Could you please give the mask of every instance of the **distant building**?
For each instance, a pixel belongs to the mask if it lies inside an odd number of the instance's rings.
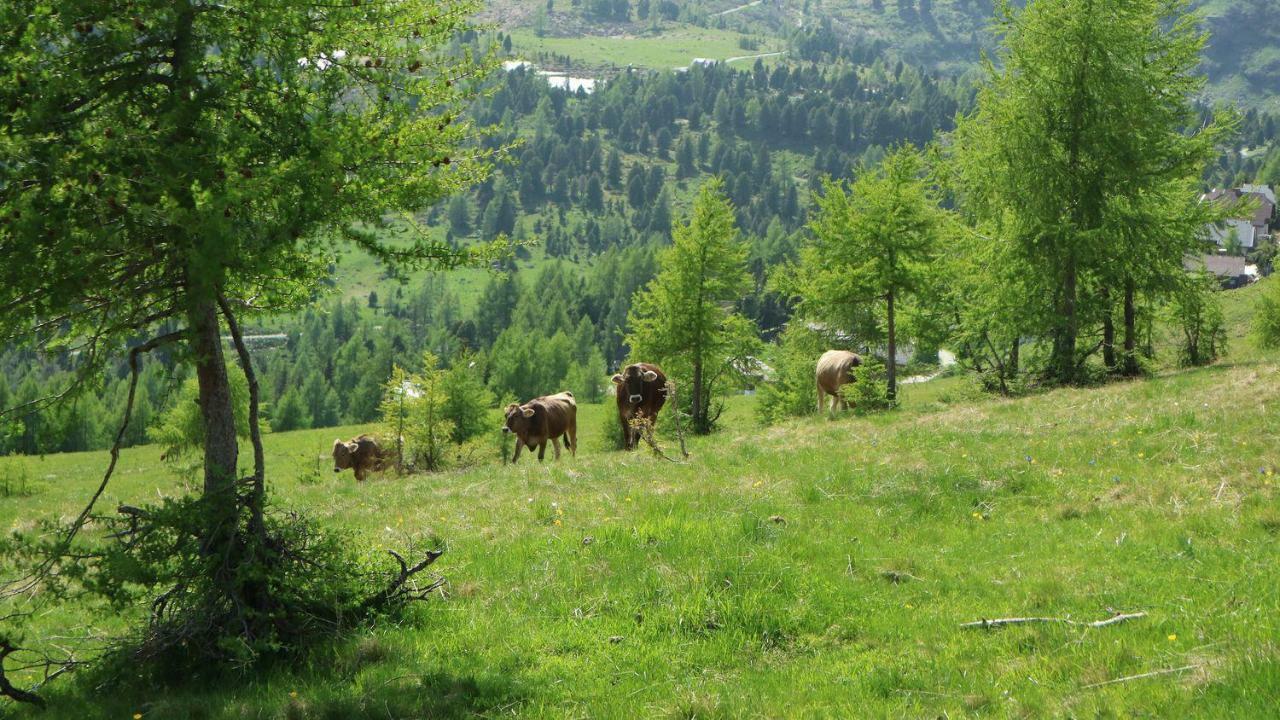
[[[706,58],[698,57],[691,60],[691,67],[696,66],[711,67],[719,64],[719,60],[712,58]]]
[[[543,76],[551,87],[557,88],[572,93],[576,93],[580,91],[587,94],[591,94],[595,90],[596,80],[591,78],[585,78],[573,77],[558,73],[540,71],[539,74]]]
[[[1216,277],[1224,289],[1233,289],[1245,286],[1257,280],[1259,276],[1258,266],[1252,264],[1248,264],[1244,258],[1236,256],[1215,254],[1209,254],[1196,257],[1188,257],[1184,262],[1184,267],[1191,271],[1202,269],[1210,273]]]
[[[1202,196],[1202,200],[1223,203],[1229,207],[1242,206],[1239,214],[1207,229],[1207,236],[1220,247],[1226,247],[1233,231],[1243,249],[1252,250],[1261,242],[1270,238],[1272,221],[1277,203],[1276,195],[1271,187],[1258,185],[1244,185],[1240,188],[1216,189]]]

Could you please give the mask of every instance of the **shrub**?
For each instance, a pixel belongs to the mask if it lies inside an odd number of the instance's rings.
[[[1280,346],[1280,281],[1274,278],[1266,281],[1257,302],[1251,325],[1252,336],[1256,344],[1263,349],[1274,349]]]
[[[1201,272],[1189,277],[1183,287],[1176,292],[1169,307],[1169,312],[1174,325],[1180,329],[1182,337],[1179,346],[1179,364],[1184,367],[1207,365],[1226,352],[1226,333],[1223,313],[1218,294],[1218,283],[1209,273]]]
[[[452,444],[454,425],[445,414],[448,397],[445,387],[445,371],[439,368],[436,356],[428,351],[423,354],[422,371],[412,374],[396,366],[384,387],[383,400],[380,406],[383,438],[388,446],[395,447],[398,440],[403,443],[401,463],[420,470],[433,471],[443,468],[447,447]]]
[[[777,423],[787,418],[813,413],[816,409],[815,363],[824,350],[822,337],[801,323],[794,322],[785,329],[767,361],[774,369],[774,378],[759,388],[759,399],[756,410],[758,418],[765,424]]]
[[[854,381],[844,386],[842,392],[853,407],[856,413],[862,415],[892,409],[893,403],[888,396],[886,368],[882,362],[873,358],[864,358],[863,363],[853,370]]]
[[[442,407],[443,417],[452,423],[451,440],[456,444],[463,444],[492,430],[492,418],[488,410],[494,406],[495,398],[483,381],[483,357],[471,354],[463,354],[456,358],[452,367],[445,375],[446,398]]]

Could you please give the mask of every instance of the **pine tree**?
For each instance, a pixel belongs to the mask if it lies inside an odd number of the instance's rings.
[[[632,332],[626,337],[635,358],[659,363],[678,384],[686,388],[695,432],[709,433],[719,413],[712,414],[716,388],[732,371],[732,360],[748,353],[757,341],[757,331],[751,321],[731,309],[751,289],[751,278],[746,269],[748,247],[741,241],[735,224],[733,207],[723,193],[723,183],[715,177],[702,186],[687,221],[676,225],[672,246],[662,252],[659,275],[635,296],[629,322]]]
[[[891,403],[896,397],[896,360],[899,335],[898,316],[904,304],[915,299],[926,289],[944,218],[923,178],[924,166],[922,155],[909,145],[893,151],[879,168],[863,170],[849,187],[827,180],[810,225],[812,240],[802,251],[793,292],[801,301],[801,313],[811,313],[815,319],[851,315],[866,307],[876,307],[877,329],[882,332],[886,342],[886,395]]]

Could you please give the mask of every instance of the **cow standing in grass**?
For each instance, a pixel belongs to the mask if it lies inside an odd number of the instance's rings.
[[[660,411],[667,399],[667,378],[658,366],[647,363],[633,363],[612,377],[623,435],[624,446],[628,451],[638,445],[642,430],[637,425],[653,426]]]
[[[555,460],[560,458],[560,437],[564,437],[564,444],[576,458],[576,402],[573,393],[566,391],[553,395],[540,397],[523,404],[513,403],[507,406],[503,432],[516,434],[516,446],[511,462],[515,463],[526,445],[531,451],[537,447],[539,461],[543,460],[548,439],[553,444]]]
[[[851,371],[862,364],[862,359],[856,353],[840,350],[829,350],[822,355],[816,365],[816,377],[818,412],[826,410],[828,395],[832,398],[831,409],[848,409],[848,403],[841,392],[841,386],[855,381]]]
[[[362,482],[365,478],[367,472],[383,470],[389,459],[388,455],[378,444],[374,437],[366,434],[346,442],[336,439],[333,447],[334,471],[336,473],[348,468],[353,469],[357,481]]]

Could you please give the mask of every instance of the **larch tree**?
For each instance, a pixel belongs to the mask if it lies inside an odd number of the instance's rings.
[[[709,434],[719,413],[712,414],[717,383],[758,343],[758,332],[754,324],[735,309],[754,284],[746,266],[750,247],[741,240],[730,201],[725,197],[722,180],[714,177],[702,185],[687,219],[673,228],[673,245],[660,253],[658,274],[646,287],[636,292],[628,319],[630,332],[627,338],[633,359],[657,363],[680,385],[689,387],[688,400],[694,431]]]
[[[850,185],[828,179],[816,203],[816,211],[809,225],[810,238],[802,249],[798,266],[783,285],[799,302],[799,314],[808,319],[831,323],[866,340],[884,340],[886,353],[887,396],[891,403],[896,397],[896,358],[899,339],[899,313],[926,287],[930,276],[929,268],[938,251],[940,233],[945,219],[924,176],[925,164],[921,153],[909,145],[891,151],[877,167],[862,170]]]
[[[1193,103],[1204,83],[1196,73],[1205,39],[1186,0],[1040,0],[1017,12],[1003,2],[998,29],[1002,38],[998,63],[991,64],[974,113],[959,124],[953,143],[959,200],[966,211],[998,232],[996,241],[1011,243],[1013,252],[1002,253],[1026,273],[1027,303],[1035,306],[1036,325],[1019,329],[1051,346],[1045,376],[1063,384],[1077,380],[1088,356],[1105,346],[1110,364],[1134,370],[1131,350],[1122,364],[1110,357],[1114,347],[1113,308],[1122,305],[1126,348],[1133,343],[1136,295],[1143,286],[1177,287],[1182,257],[1199,242],[1199,232],[1214,210],[1198,205],[1191,184],[1234,123],[1226,115],[1199,129]],[[1099,337],[1098,343],[1081,348],[1081,336]]]
[[[249,645],[271,636],[276,588],[259,571],[273,556],[267,526],[264,458],[258,431],[258,389],[236,316],[295,309],[309,301],[345,239],[390,265],[451,268],[476,256],[426,238],[407,216],[487,176],[494,152],[476,149],[474,141],[484,133],[463,116],[491,63],[466,52],[447,54],[450,41],[469,29],[474,0],[379,2],[284,3],[267,0],[64,0],[13,0],[0,5],[0,329],[3,341],[32,343],[44,351],[76,354],[79,371],[63,396],[70,397],[123,355],[136,376],[140,355],[165,345],[180,349],[195,369],[203,449],[203,485],[197,534],[200,557],[220,559],[207,578],[209,624],[234,629]],[[229,333],[248,386],[253,468],[244,479],[222,334]],[[65,552],[107,484],[110,471],[59,547]],[[404,214],[409,238],[388,241],[396,214]],[[122,422],[129,425],[132,386]]]

